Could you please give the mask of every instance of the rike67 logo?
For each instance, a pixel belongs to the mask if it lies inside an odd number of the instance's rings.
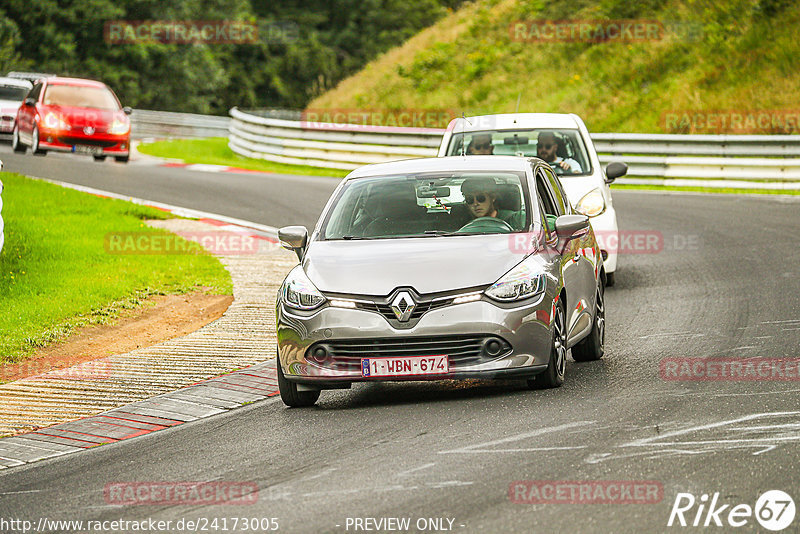
[[[718,492],[714,493],[709,499],[709,494],[704,494],[698,499],[690,493],[678,493],[670,514],[667,526],[682,526],[705,527],[712,526],[737,528],[747,525],[754,518],[762,528],[772,531],[782,531],[791,525],[795,517],[796,509],[795,504],[791,496],[781,490],[771,490],[762,494],[757,500],[753,508],[748,504],[737,504],[723,503]]]

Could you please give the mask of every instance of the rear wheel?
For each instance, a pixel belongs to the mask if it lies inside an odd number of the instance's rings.
[[[38,127],[35,125],[32,133],[31,152],[35,155],[46,155],[46,151],[39,148],[39,134]]]
[[[306,407],[314,405],[320,396],[320,390],[310,391],[298,391],[297,384],[286,379],[283,374],[279,357],[276,362],[279,390],[282,401],[289,407]]]
[[[574,360],[581,362],[598,360],[603,357],[604,351],[605,317],[604,306],[604,290],[602,278],[598,282],[596,297],[594,319],[592,329],[588,336],[572,348],[572,355]]]
[[[559,387],[564,383],[565,368],[567,356],[566,331],[566,325],[564,309],[564,305],[561,298],[555,308],[555,314],[553,320],[553,338],[550,357],[547,369],[543,372],[528,380],[528,386],[532,389],[546,389]]]
[[[23,153],[27,150],[24,144],[22,144],[19,138],[19,133],[18,128],[16,125],[13,130],[12,139],[12,151],[19,153]]]

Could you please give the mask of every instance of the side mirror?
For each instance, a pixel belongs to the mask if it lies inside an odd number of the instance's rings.
[[[297,255],[299,260],[302,261],[308,239],[308,230],[303,226],[288,226],[279,229],[278,236],[281,246],[289,250],[293,250]]]
[[[131,115],[133,110],[132,109],[131,107],[127,106],[126,106],[122,108],[123,113],[127,115]]]
[[[606,173],[606,183],[612,183],[615,179],[627,174],[628,170],[627,163],[615,161],[608,164],[605,171]]]
[[[36,104],[36,100],[33,98],[29,97],[24,99],[23,104],[26,106],[33,106]]]
[[[590,227],[589,216],[574,214],[572,215],[562,215],[556,219],[555,224],[556,233],[560,238],[569,239],[577,238],[587,234]]]

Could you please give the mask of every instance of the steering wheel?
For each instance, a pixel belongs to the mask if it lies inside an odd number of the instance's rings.
[[[463,232],[476,232],[495,233],[493,232],[506,233],[513,232],[513,228],[504,220],[493,217],[478,217],[461,227],[456,233]]]

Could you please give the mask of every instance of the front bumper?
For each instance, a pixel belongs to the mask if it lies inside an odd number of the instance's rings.
[[[39,138],[39,145],[41,149],[49,151],[72,152],[81,152],[75,147],[91,147],[93,155],[128,156],[130,152],[130,145],[129,134],[123,135],[116,135],[100,133],[89,136],[79,132],[67,132],[55,130],[40,129]]]
[[[552,344],[550,321],[552,310],[552,295],[547,295],[538,303],[523,304],[513,308],[502,308],[487,300],[452,305],[426,312],[412,328],[396,329],[379,313],[365,310],[339,308],[328,305],[310,315],[287,308],[279,301],[277,308],[277,327],[278,353],[284,376],[289,380],[318,387],[341,387],[351,382],[369,381],[437,380],[471,378],[527,378],[545,370],[549,361]],[[363,377],[361,370],[361,357],[376,358],[394,356],[428,356],[433,354],[448,355],[450,372],[446,374],[403,377]],[[486,350],[465,349],[467,345],[481,346],[481,340],[500,339],[504,349],[492,357]],[[328,349],[327,357],[320,359],[311,355],[321,345]]]

